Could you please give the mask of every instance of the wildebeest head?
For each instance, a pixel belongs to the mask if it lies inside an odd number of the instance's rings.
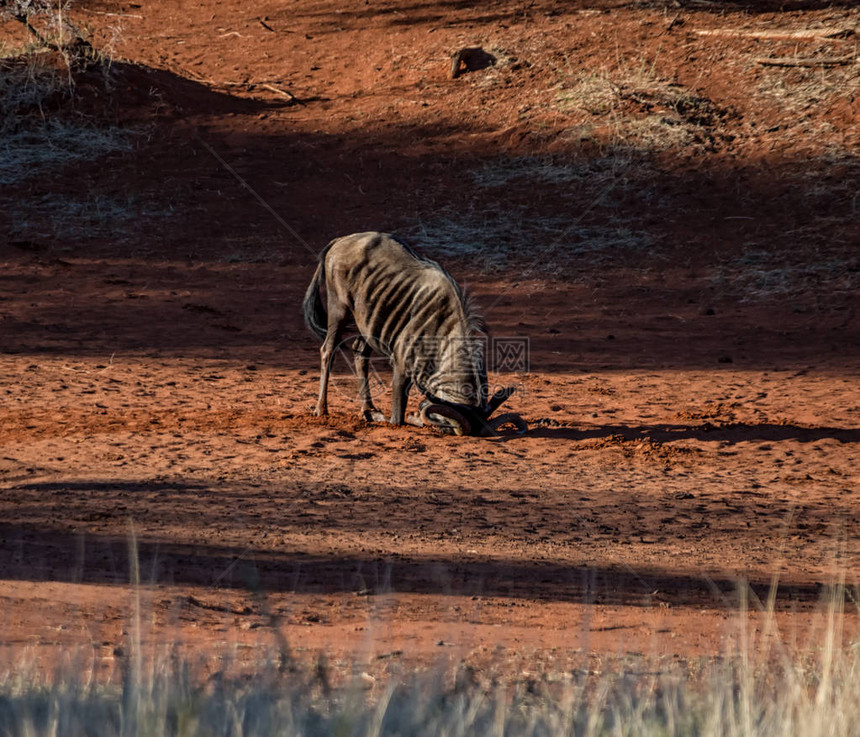
[[[423,421],[457,435],[491,436],[498,434],[499,428],[507,424],[513,425],[520,434],[528,428],[526,423],[517,413],[505,413],[494,418],[490,417],[515,391],[515,387],[507,387],[498,390],[485,404],[474,406],[449,402],[433,397],[424,400],[420,406],[420,416]]]
[[[422,345],[421,358],[433,365],[429,380],[423,388],[428,398],[419,405],[420,416],[424,423],[434,425],[446,431],[459,435],[496,435],[499,427],[505,424],[514,424],[519,432],[526,430],[526,424],[519,416],[510,413],[491,419],[491,415],[514,393],[515,387],[500,388],[492,397],[488,397],[488,384],[485,360],[486,337],[473,335],[468,337],[455,337],[425,341]]]

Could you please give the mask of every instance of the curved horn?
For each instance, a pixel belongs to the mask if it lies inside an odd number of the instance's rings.
[[[456,435],[467,435],[471,434],[471,425],[467,418],[455,409],[445,405],[434,403],[425,406],[421,408],[421,418],[428,423],[440,427],[452,429]],[[450,420],[450,424],[433,419],[431,415],[442,417]]]
[[[487,424],[494,433],[498,434],[499,428],[506,424],[513,424],[516,428],[517,434],[524,434],[528,428],[528,424],[519,414],[513,413],[505,413],[487,421]]]
[[[486,408],[486,416],[490,415],[516,391],[516,387],[512,386],[497,390],[488,402]]]

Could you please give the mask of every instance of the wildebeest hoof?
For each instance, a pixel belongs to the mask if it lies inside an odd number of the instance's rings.
[[[363,419],[368,422],[385,422],[386,419],[382,412],[375,409],[367,409],[362,412]]]

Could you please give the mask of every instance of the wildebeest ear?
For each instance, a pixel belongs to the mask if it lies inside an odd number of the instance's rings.
[[[486,411],[486,416],[488,417],[516,391],[516,387],[511,386],[505,388],[499,389],[490,399],[487,404]]]

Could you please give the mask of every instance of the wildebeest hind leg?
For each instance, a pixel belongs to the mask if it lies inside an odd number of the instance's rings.
[[[346,309],[339,303],[329,298],[327,332],[320,349],[321,361],[321,366],[319,396],[315,411],[316,416],[323,416],[328,414],[327,399],[327,393],[329,378],[333,361],[335,348],[339,341],[342,323],[346,315]]]

